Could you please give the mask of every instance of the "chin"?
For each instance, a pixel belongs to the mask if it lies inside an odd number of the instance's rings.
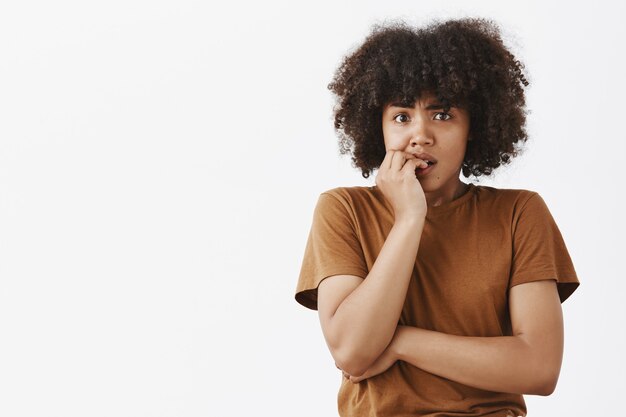
[[[446,188],[450,187],[451,180],[445,180],[441,178],[433,177],[429,177],[431,178],[418,179],[422,187],[425,192],[429,192],[441,190],[442,188]]]
[[[426,180],[418,180],[424,192],[429,192],[436,191],[440,186],[440,184],[434,184],[430,181]]]

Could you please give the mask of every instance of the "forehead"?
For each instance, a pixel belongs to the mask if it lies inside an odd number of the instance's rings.
[[[422,93],[420,97],[418,97],[414,103],[409,100],[404,99],[393,99],[384,105],[385,109],[392,107],[409,108],[419,107],[423,107],[428,110],[433,109],[442,109],[447,105],[438,99],[435,93],[428,92],[426,93]]]

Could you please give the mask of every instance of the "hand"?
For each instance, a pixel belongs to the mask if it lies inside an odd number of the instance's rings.
[[[412,219],[426,216],[427,208],[426,200],[424,192],[415,173],[416,168],[421,167],[427,167],[428,165],[424,160],[418,159],[412,155],[403,151],[395,150],[389,150],[380,166],[375,180],[376,184],[392,207],[394,212],[394,216],[396,220],[407,217]]]

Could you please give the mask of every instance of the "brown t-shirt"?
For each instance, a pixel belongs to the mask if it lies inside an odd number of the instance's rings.
[[[546,279],[556,280],[561,302],[565,301],[580,284],[561,234],[544,201],[538,193],[526,190],[500,189],[470,183],[467,192],[453,201],[428,209],[415,264],[402,312],[398,324],[418,327],[450,334],[483,337],[512,335],[508,303],[508,290],[517,284]],[[320,194],[315,210],[294,298],[303,306],[317,310],[317,285],[327,277],[340,274],[350,274],[365,278],[372,267],[393,224],[393,210],[377,186],[366,187],[336,187]],[[488,391],[471,387],[425,371],[403,361],[398,361],[385,372],[355,384],[340,376],[342,381],[338,395],[339,414],[343,417],[474,416],[526,416],[527,409],[522,395]]]

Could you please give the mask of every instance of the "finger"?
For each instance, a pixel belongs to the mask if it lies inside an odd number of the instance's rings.
[[[381,162],[381,167],[383,167],[388,170],[389,169],[391,168],[391,164],[395,150],[388,150],[382,163]]]
[[[402,151],[395,151],[392,158],[390,170],[393,171],[400,171],[404,165],[407,158],[406,157],[405,153]]]
[[[405,165],[403,167],[402,172],[407,175],[414,175],[416,170],[419,168],[425,168],[429,165],[426,162],[420,159],[411,159],[406,161]]]
[[[420,167],[421,163],[422,162],[414,159],[407,159],[405,163],[400,172],[402,177],[406,178],[410,178],[413,177],[417,178],[417,174],[416,174],[418,167]]]

